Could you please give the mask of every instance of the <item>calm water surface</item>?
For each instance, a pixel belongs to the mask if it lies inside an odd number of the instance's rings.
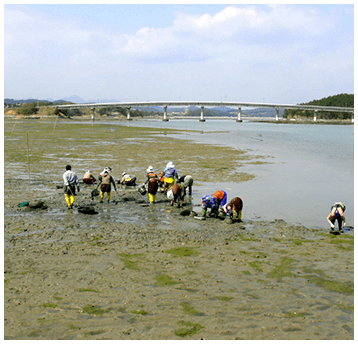
[[[266,160],[271,164],[259,165],[249,165],[239,168],[237,172],[244,172],[251,173],[257,176],[254,180],[237,184],[227,182],[224,173],[221,181],[217,183],[209,181],[200,187],[196,187],[193,198],[194,204],[199,204],[203,195],[212,193],[219,189],[225,190],[228,194],[229,199],[239,195],[244,201],[243,220],[258,219],[266,220],[283,219],[288,222],[302,225],[313,228],[329,228],[326,218],[334,201],[342,201],[346,206],[346,217],[348,225],[354,226],[354,125],[318,125],[261,123],[247,122],[239,123],[227,120],[210,120],[202,123],[197,120],[172,120],[165,122],[158,120],[147,120],[127,122],[122,125],[195,130],[175,137],[191,139],[203,143],[223,145],[241,149],[249,149],[251,154],[268,156]],[[186,170],[184,166],[176,165],[179,174],[195,174],[195,172]]]

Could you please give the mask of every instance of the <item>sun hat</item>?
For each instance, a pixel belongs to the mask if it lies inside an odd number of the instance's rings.
[[[169,163],[165,166],[169,168],[173,168],[176,166],[172,163],[174,162],[169,161],[171,162],[167,162]]]

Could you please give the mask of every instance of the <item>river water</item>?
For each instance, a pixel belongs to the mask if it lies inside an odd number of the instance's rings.
[[[158,120],[143,120],[127,122],[123,125],[161,128],[184,129],[188,131],[184,134],[174,136],[193,140],[203,143],[223,145],[245,150],[255,155],[264,155],[269,164],[259,165],[247,165],[237,171],[255,174],[256,179],[238,184],[227,182],[224,173],[221,183],[215,183],[210,181],[196,188],[193,198],[194,204],[200,204],[200,200],[203,195],[212,193],[219,189],[226,190],[229,199],[236,196],[241,197],[244,201],[243,219],[257,219],[268,220],[281,219],[294,224],[300,224],[310,228],[324,228],[329,226],[326,218],[334,202],[341,201],[346,205],[346,214],[347,225],[354,226],[354,125],[285,124],[248,122],[239,123],[228,120],[209,120],[202,123],[197,120],[172,120],[165,122]],[[179,174],[188,174],[192,171],[186,171],[184,166],[176,166]]]

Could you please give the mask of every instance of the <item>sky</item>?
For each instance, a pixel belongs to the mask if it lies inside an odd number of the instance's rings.
[[[121,101],[217,101],[298,104],[342,93],[354,93],[354,4],[332,5],[287,5],[187,4],[145,4],[66,5],[4,4],[4,97],[16,99],[59,99],[75,95],[87,101],[99,99],[114,99]]]

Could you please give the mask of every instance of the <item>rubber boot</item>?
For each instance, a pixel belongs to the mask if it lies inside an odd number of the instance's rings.
[[[71,203],[70,196],[67,194],[63,195],[65,196],[65,200],[69,210],[70,208],[71,210]]]
[[[154,195],[150,193],[148,193],[148,199],[150,203],[154,203],[155,201],[155,195]]]
[[[73,195],[71,195],[70,198],[70,207],[72,210],[73,206],[75,199]]]

